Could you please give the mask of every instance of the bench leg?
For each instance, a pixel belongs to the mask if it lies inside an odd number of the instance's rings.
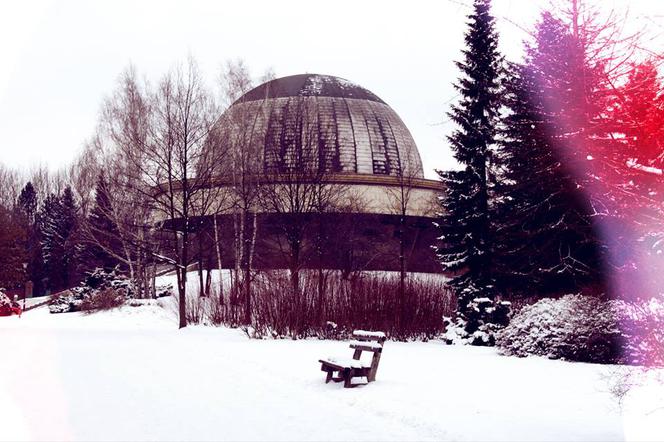
[[[376,375],[381,356],[381,352],[379,351],[374,353],[372,358],[372,362],[368,377],[368,382],[374,382],[376,378]]]
[[[352,388],[353,386],[351,382],[352,378],[351,372],[345,370],[344,373],[344,388]]]
[[[326,385],[328,383],[332,380],[333,376],[333,371],[327,371],[326,379],[325,381]]]

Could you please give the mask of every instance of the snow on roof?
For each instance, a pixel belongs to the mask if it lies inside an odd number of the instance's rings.
[[[310,74],[300,74],[275,79],[262,84],[251,90],[242,96],[237,102],[245,102],[259,100],[263,100],[267,98],[293,97],[300,96],[317,96],[360,99],[372,101],[385,104],[381,99],[370,91],[356,84],[344,79],[330,75]]]

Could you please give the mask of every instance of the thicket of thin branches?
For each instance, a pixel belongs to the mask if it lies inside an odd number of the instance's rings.
[[[325,297],[318,296],[318,280],[315,272],[302,272],[299,292],[293,291],[289,273],[284,271],[262,272],[254,281],[252,287],[252,321],[248,333],[254,337],[293,338],[317,337],[324,338],[346,338],[357,328],[384,331],[390,338],[403,340],[435,338],[443,332],[443,317],[451,315],[456,307],[456,299],[440,278],[408,278],[405,287],[405,299],[402,318],[399,288],[400,279],[388,274],[361,273],[345,280],[337,272],[327,275]],[[210,297],[197,298],[194,294],[187,300],[188,322],[232,326],[244,324],[244,307],[241,287],[231,288],[220,298],[216,286]]]

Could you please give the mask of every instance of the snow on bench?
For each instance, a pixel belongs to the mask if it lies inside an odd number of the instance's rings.
[[[367,349],[373,350],[377,349],[381,349],[383,346],[381,343],[377,342],[365,341],[351,340],[350,343],[350,348],[364,347]]]
[[[386,336],[384,332],[369,331],[363,330],[355,330],[353,333],[354,336],[358,336],[370,338],[386,338]]]
[[[372,364],[368,364],[359,360],[354,359],[350,358],[328,357],[324,361],[333,365],[336,365],[340,367],[351,368],[370,368]]]

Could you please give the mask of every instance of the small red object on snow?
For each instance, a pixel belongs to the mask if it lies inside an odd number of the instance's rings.
[[[10,316],[14,314],[19,315],[19,317],[22,313],[22,310],[19,305],[15,304],[12,304],[7,303],[3,304],[0,304],[0,316]]]

